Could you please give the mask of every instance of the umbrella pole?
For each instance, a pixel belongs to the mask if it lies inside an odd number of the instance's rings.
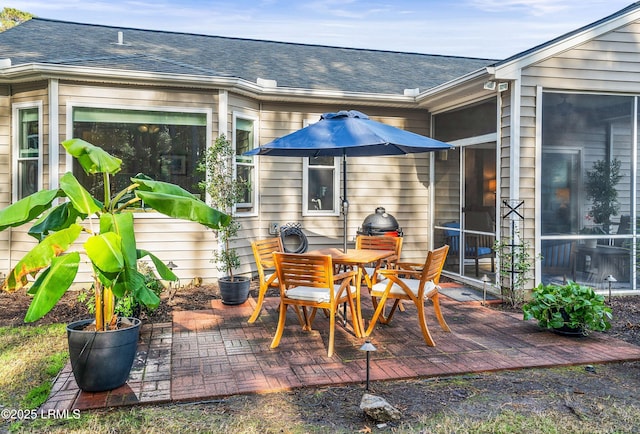
[[[347,158],[346,153],[343,153],[343,193],[342,202],[343,224],[343,252],[346,253],[347,251],[347,219],[349,204],[347,198]]]

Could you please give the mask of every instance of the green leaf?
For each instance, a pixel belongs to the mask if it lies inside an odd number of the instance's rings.
[[[80,139],[75,138],[63,142],[62,144],[69,154],[76,158],[87,174],[104,173],[113,174],[118,173],[121,169],[122,160],[111,155],[99,147]]]
[[[121,239],[121,249],[126,266],[135,269],[137,264],[137,258],[136,241],[134,227],[134,214],[127,212],[116,214],[102,214],[100,220],[100,233],[114,232],[119,235]]]
[[[193,194],[174,184],[154,180],[143,174],[137,174],[135,178],[130,178],[132,182],[139,184],[138,191],[150,191],[160,193],[169,194],[174,196],[198,199]]]
[[[9,274],[3,283],[1,289],[11,292],[20,289],[28,283],[27,275],[35,276],[38,271],[49,266],[53,258],[59,256],[66,251],[69,247],[78,237],[82,229],[79,224],[74,224],[67,228],[50,235],[37,245],[21,259],[13,270]]]
[[[120,236],[114,232],[107,232],[107,233],[96,235],[89,238],[84,245],[86,251],[89,258],[95,266],[102,271],[108,273],[116,273],[124,267],[124,259],[122,253]]]
[[[186,197],[178,196],[162,192],[161,193],[146,191],[137,191],[136,194],[144,201],[146,205],[170,217],[184,219],[196,222],[213,229],[219,229],[229,224],[231,220],[230,216],[219,211],[192,197]]]
[[[137,271],[138,270],[133,270],[136,275],[135,281],[140,283],[132,288],[132,293],[135,299],[139,300],[143,304],[150,309],[154,309],[158,307],[160,303],[160,299],[157,294],[147,287],[145,283],[144,275]]]
[[[145,250],[139,249],[138,252],[138,259],[141,259],[147,256],[151,259],[157,271],[161,278],[165,280],[174,281],[178,280],[178,277],[158,258],[156,256]]]
[[[101,210],[103,205],[92,196],[69,171],[60,178],[60,187],[71,201],[76,209],[81,213],[87,215],[93,214]]]
[[[35,294],[25,316],[25,322],[32,322],[41,318],[51,310],[72,284],[76,276],[80,260],[80,256],[78,252],[73,252],[68,254],[52,259],[50,267],[42,273],[41,273],[28,292]]]
[[[78,218],[82,219],[86,218],[86,215],[79,213],[73,205],[69,202],[65,202],[51,209],[47,214],[40,218],[36,224],[27,233],[41,242],[50,232],[60,231],[59,230],[67,228],[78,220]]]
[[[50,208],[54,199],[60,195],[60,190],[44,190],[32,194],[12,204],[0,211],[0,231],[10,227],[16,227],[33,220],[37,218],[46,210]]]

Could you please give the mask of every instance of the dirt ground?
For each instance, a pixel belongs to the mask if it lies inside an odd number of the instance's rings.
[[[523,415],[551,411],[564,413],[579,420],[588,419],[601,420],[608,411],[625,405],[640,410],[640,361],[591,366],[582,366],[566,369],[538,369],[484,373],[460,377],[419,379],[404,381],[374,382],[370,392],[383,397],[403,413],[403,422],[414,423],[426,415],[440,413],[463,414],[472,418],[483,419],[510,410]],[[328,429],[340,427],[357,431],[376,424],[364,416],[358,405],[363,393],[363,387],[343,386],[341,387],[307,388],[278,394],[234,396],[206,406],[202,412],[228,412],[262,409],[261,418],[267,421],[271,418],[292,418],[326,426]],[[169,300],[170,293],[165,291],[160,309],[142,320],[153,322],[171,321],[171,311],[178,310],[201,309],[213,298],[220,297],[214,284],[198,287],[182,288]],[[614,317],[608,335],[640,346],[640,296],[613,298],[610,302]],[[0,292],[0,326],[17,326],[23,324],[22,320],[30,299],[23,293],[9,294]],[[52,312],[38,323],[65,322],[89,316],[84,306],[75,300],[75,294],[68,292]],[[624,425],[632,432],[640,432],[640,422],[635,421],[638,425]]]

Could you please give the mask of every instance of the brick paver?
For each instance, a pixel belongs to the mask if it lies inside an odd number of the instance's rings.
[[[366,380],[365,353],[359,350],[365,339],[355,337],[350,326],[336,326],[335,354],[327,358],[328,320],[321,314],[317,315],[313,332],[302,332],[293,311],[289,313],[286,327],[278,349],[269,349],[276,328],[278,298],[267,298],[262,315],[254,324],[246,323],[254,307],[253,299],[240,306],[226,306],[216,299],[199,311],[179,311],[174,313],[173,324],[148,324],[143,327],[137,357],[128,383],[117,390],[100,393],[79,392],[69,366],[60,373],[44,409],[83,409],[185,400],[202,400],[242,393],[266,393],[301,387],[361,383]],[[600,333],[578,338],[562,336],[539,329],[534,321],[524,322],[518,314],[497,311],[482,306],[476,302],[462,304],[442,296],[443,314],[452,330],[450,334],[441,330],[433,314],[427,319],[437,347],[428,347],[424,342],[417,322],[415,308],[405,302],[406,311],[397,313],[390,325],[378,325],[369,339],[378,349],[370,355],[370,380],[375,381],[461,374],[485,371],[640,360],[640,348]],[[365,319],[372,314],[366,299],[363,307]]]

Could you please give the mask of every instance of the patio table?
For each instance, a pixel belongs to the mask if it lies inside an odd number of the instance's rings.
[[[310,251],[306,254],[317,255],[330,255],[332,259],[333,264],[341,265],[347,267],[354,267],[357,269],[356,284],[356,312],[358,317],[354,324],[358,324],[358,330],[354,330],[357,337],[364,337],[364,321],[362,317],[361,306],[361,292],[362,270],[365,264],[376,263],[396,254],[394,250],[348,249],[345,253],[342,249],[334,248],[324,248]]]

